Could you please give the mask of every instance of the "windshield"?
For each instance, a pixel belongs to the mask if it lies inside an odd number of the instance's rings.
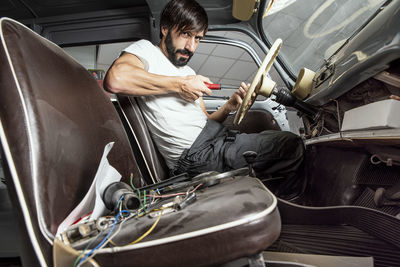
[[[280,38],[284,41],[280,53],[280,57],[284,62],[288,69],[293,75],[297,76],[301,68],[305,67],[311,70],[316,71],[323,66],[325,60],[335,53],[347,39],[369,19],[380,7],[385,0],[278,0],[269,0],[263,13],[262,25],[264,34],[270,43],[273,43],[275,39]]]

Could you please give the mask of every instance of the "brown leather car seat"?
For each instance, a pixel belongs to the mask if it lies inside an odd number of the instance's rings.
[[[109,163],[117,169],[125,181],[133,173],[135,187],[141,186],[142,175],[134,159],[127,135],[115,109],[94,78],[78,63],[57,46],[16,21],[4,17],[0,21],[1,44],[0,51],[0,136],[6,164],[5,169],[7,186],[17,213],[24,247],[20,249],[23,266],[53,266],[53,247],[56,232],[59,225],[84,197],[93,180],[106,143],[116,142],[108,157]],[[199,190],[197,200],[184,209],[164,215],[153,232],[140,242],[132,245],[100,248],[94,258],[101,266],[213,266],[259,253],[275,241],[280,234],[280,221],[276,199],[259,180],[248,176],[227,179],[217,186]],[[139,218],[127,219],[117,236],[112,240],[119,244],[124,244],[135,238],[134,234],[143,233],[153,224],[154,218],[144,216]],[[72,266],[72,261],[65,265]],[[84,249],[76,246],[78,250]]]
[[[144,163],[153,182],[159,182],[168,178],[169,178],[169,171],[164,159],[158,150],[153,141],[146,123],[135,97],[118,95],[117,98],[118,104],[117,108],[119,108],[129,128],[133,135],[139,151],[140,155],[143,159]]]
[[[14,203],[18,203],[20,214],[20,221],[25,223],[26,239],[22,244],[30,244],[31,248],[25,251],[34,251],[36,255],[23,264],[32,265],[31,259],[36,259],[42,265],[51,261],[53,238],[59,224],[82,199],[92,182],[105,146],[109,142],[116,141],[108,157],[109,161],[125,178],[129,178],[130,173],[134,174],[136,185],[139,185],[141,175],[136,165],[126,136],[115,110],[97,83],[86,70],[57,46],[17,22],[3,18],[1,22],[1,30],[2,46],[0,50],[1,65],[0,84],[1,141],[12,179],[7,179],[8,188],[15,191]]]

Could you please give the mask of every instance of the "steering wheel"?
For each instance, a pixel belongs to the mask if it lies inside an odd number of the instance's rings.
[[[276,83],[267,77],[269,71],[279,51],[282,44],[282,39],[277,39],[273,44],[271,48],[268,52],[265,58],[257,72],[251,84],[249,89],[246,94],[241,105],[238,110],[234,119],[234,124],[238,125],[242,120],[247,112],[251,107],[254,102],[255,98],[260,94],[266,97],[270,96],[276,84]],[[255,97],[251,97],[255,91]]]

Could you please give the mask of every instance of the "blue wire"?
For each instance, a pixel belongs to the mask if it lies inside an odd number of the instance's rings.
[[[159,188],[155,189],[155,191],[156,192],[161,193],[159,192],[165,189],[163,188]]]
[[[115,227],[118,220],[118,219],[122,213],[126,213],[130,214],[130,212],[126,210],[121,210],[116,216],[113,224],[112,227],[107,235],[98,245],[82,258],[78,264],[78,265],[84,262],[86,259],[88,257],[96,250],[104,244],[104,243],[109,237],[113,231]]]
[[[116,206],[116,210],[118,208],[122,200],[124,199],[125,195],[122,195],[118,201]]]

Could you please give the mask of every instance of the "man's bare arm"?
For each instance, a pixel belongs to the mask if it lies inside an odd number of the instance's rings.
[[[104,82],[104,86],[106,90],[112,93],[138,96],[166,94],[171,93],[176,93],[182,98],[188,101],[192,102],[203,95],[203,93],[210,95],[211,91],[204,85],[205,82],[212,83],[209,79],[200,75],[194,75],[182,77],[180,76],[166,76],[149,73],[144,68],[144,66],[140,59],[134,55],[129,53],[126,53],[116,60],[106,75]]]
[[[240,106],[243,100],[250,85],[242,82],[240,87],[221,108],[211,114],[209,114],[206,110],[204,102],[202,98],[201,99],[201,106],[208,118],[222,123],[227,117],[229,113],[234,111],[238,109]]]

